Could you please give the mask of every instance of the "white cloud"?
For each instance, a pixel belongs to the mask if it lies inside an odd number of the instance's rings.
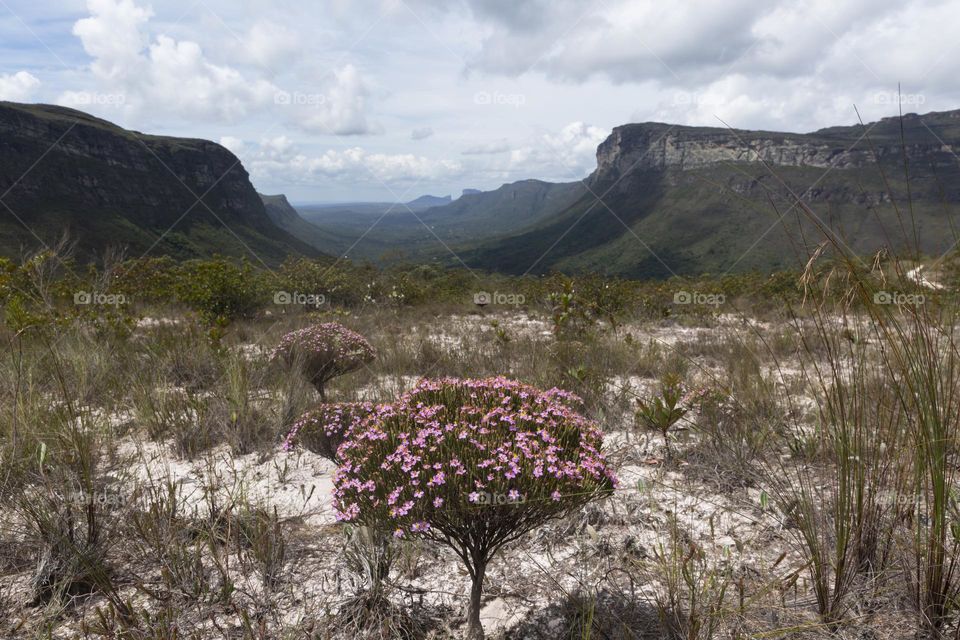
[[[132,0],[87,0],[87,8],[91,15],[76,22],[72,33],[80,39],[85,51],[93,58],[92,69],[95,75],[103,79],[116,80],[123,82],[131,80],[143,65],[141,53],[149,41],[148,36],[141,32],[141,27],[146,24],[153,15],[153,10],[149,7],[143,8],[136,6]]]
[[[0,75],[0,100],[19,102],[24,102],[29,100],[36,90],[41,84],[40,80],[28,72],[24,71],[20,71],[13,74],[6,74]]]
[[[96,91],[68,91],[61,94],[59,103],[74,106],[104,106],[98,102],[90,103],[89,95],[122,95],[123,99],[110,101],[110,106],[122,106],[129,115],[161,112],[167,119],[172,114],[191,120],[238,122],[247,116],[271,110],[288,123],[309,132],[349,135],[377,132],[378,125],[369,123],[366,114],[367,88],[357,69],[348,64],[335,71],[325,85],[306,91],[286,91],[272,81],[259,76],[257,71],[214,62],[198,43],[161,33],[152,38],[147,30],[154,14],[151,8],[138,7],[133,0],[88,0],[87,5],[91,15],[76,22],[73,31],[93,60],[90,68],[98,86]],[[260,21],[251,26],[242,42],[225,47],[233,60],[249,63],[271,74],[272,67],[285,61],[302,45],[298,36],[288,28],[268,21]]]
[[[359,72],[353,65],[349,64],[334,72],[333,82],[322,93],[295,92],[291,94],[291,106],[297,108],[297,114],[293,122],[299,128],[312,133],[344,135],[358,135],[382,132],[380,125],[368,122],[366,112],[368,89]],[[297,101],[297,96],[304,96],[304,100]]]
[[[85,50],[94,60],[91,66],[94,75],[106,92],[122,93],[125,97],[122,103],[127,109],[138,111],[156,109],[192,118],[236,120],[270,103],[279,89],[266,80],[246,77],[233,67],[214,64],[208,60],[199,44],[161,34],[151,41],[143,29],[153,14],[152,9],[137,7],[132,0],[88,0],[87,6],[92,16],[79,20],[72,31],[79,38]],[[64,93],[59,100],[63,103],[76,102],[74,94]]]
[[[574,180],[583,178],[596,167],[596,148],[609,136],[610,131],[581,122],[574,122],[565,126],[557,133],[543,134],[527,145],[511,151],[508,164],[512,168],[521,168],[531,171],[530,175],[546,179],[563,180]]]
[[[300,34],[289,28],[271,21],[257,21],[239,42],[236,38],[231,38],[231,43],[237,56],[274,73],[282,71],[282,67],[290,62],[302,50],[303,44]]]
[[[294,184],[315,183],[319,178],[361,185],[380,184],[392,185],[425,180],[438,180],[460,175],[464,171],[460,163],[409,154],[372,153],[360,147],[354,147],[341,150],[329,150],[316,155],[305,154],[286,136],[262,139],[257,145],[246,144],[234,138],[221,138],[221,143],[239,156],[255,180],[273,184]]]

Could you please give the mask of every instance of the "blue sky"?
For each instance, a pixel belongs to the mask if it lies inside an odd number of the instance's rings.
[[[951,32],[960,21],[960,0],[889,2],[885,0],[741,0],[669,3],[628,0],[331,0],[307,3],[282,0],[81,0],[36,2],[0,0],[0,99],[70,105],[140,131],[217,139],[240,156],[259,191],[288,194],[294,201],[408,200],[425,193],[457,195],[463,188],[491,188],[519,179],[575,180],[586,176],[594,166],[596,145],[618,124],[651,120],[690,124],[803,131],[856,121],[855,104],[867,120],[895,114],[902,100],[905,112],[960,109],[960,43]]]

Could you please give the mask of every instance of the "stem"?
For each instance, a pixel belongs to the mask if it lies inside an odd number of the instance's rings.
[[[474,557],[474,569],[472,573],[472,585],[468,616],[467,640],[484,640],[484,631],[480,619],[481,602],[483,587],[483,583],[487,561],[487,558],[482,558]]]

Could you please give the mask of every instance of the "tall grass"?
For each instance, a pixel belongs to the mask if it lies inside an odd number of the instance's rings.
[[[935,636],[957,621],[959,523],[953,500],[957,490],[958,434],[960,427],[960,367],[957,339],[957,300],[918,285],[909,273],[920,252],[908,230],[914,226],[908,192],[906,210],[894,203],[902,237],[891,243],[908,248],[901,256],[880,252],[868,263],[855,254],[835,231],[827,227],[809,205],[780,180],[803,217],[821,234],[824,243],[810,257],[802,280],[807,292],[800,312],[794,316],[794,327],[802,342],[801,357],[804,377],[817,395],[816,429],[819,439],[816,457],[805,464],[781,464],[769,469],[768,479],[785,513],[796,523],[799,547],[808,560],[819,613],[824,622],[835,629],[851,605],[855,585],[865,576],[883,576],[897,542],[906,540],[910,564],[899,573],[916,607],[918,626]],[[907,159],[904,151],[904,166],[908,185]]]

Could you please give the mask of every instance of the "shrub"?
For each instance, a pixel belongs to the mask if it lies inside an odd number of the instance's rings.
[[[672,456],[669,440],[669,431],[678,422],[685,417],[690,408],[693,401],[702,397],[703,391],[687,392],[679,376],[672,374],[665,374],[661,380],[659,394],[646,400],[640,398],[636,400],[638,408],[636,414],[636,421],[645,428],[658,430],[663,437],[668,460]]]
[[[601,451],[602,434],[597,426],[574,410],[580,399],[556,388],[546,391],[500,377],[480,380],[424,380],[393,404],[380,407],[351,432],[340,448],[341,467],[335,478],[335,503],[339,520],[392,528],[396,537],[418,537],[449,545],[463,561],[472,580],[467,637],[483,638],[479,615],[483,579],[488,562],[501,547],[537,527],[612,491],[615,479]]]
[[[319,324],[286,334],[281,340],[272,357],[282,359],[290,366],[297,367],[316,388],[321,397],[325,401],[325,386],[332,378],[354,371],[375,358],[376,352],[364,337],[335,322]]]
[[[264,294],[258,278],[258,274],[248,262],[244,261],[238,265],[224,259],[217,259],[206,261],[190,261],[181,265],[175,287],[176,298],[200,315],[203,320],[209,324],[219,324],[224,325],[238,318],[252,315],[264,300]]]
[[[307,412],[295,422],[285,440],[283,448],[288,451],[298,444],[334,462],[338,462],[337,451],[349,429],[357,425],[377,408],[371,403],[328,403],[319,406]]]

